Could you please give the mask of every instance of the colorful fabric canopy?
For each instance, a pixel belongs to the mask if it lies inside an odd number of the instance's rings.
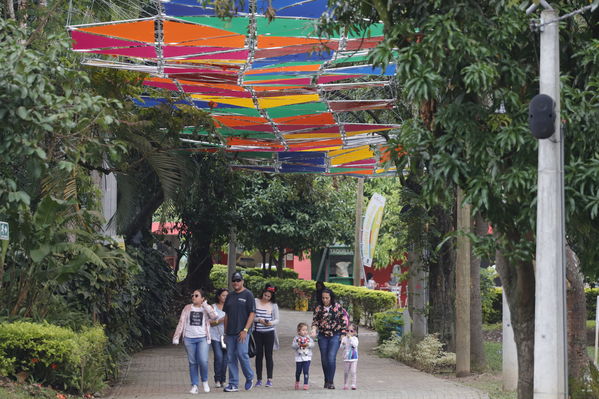
[[[197,0],[171,0],[162,2],[163,14],[151,18],[69,26],[74,51],[112,56],[112,59],[89,59],[86,64],[145,72],[149,74],[144,84],[182,94],[184,99],[176,103],[191,105],[209,111],[216,125],[220,144],[215,145],[211,133],[186,129],[182,134],[182,141],[196,144],[201,151],[214,151],[220,148],[235,155],[233,167],[284,173],[312,173],[372,175],[393,172],[392,168],[384,169],[386,140],[380,133],[389,134],[397,125],[373,123],[348,123],[344,113],[394,108],[394,98],[356,100],[346,95],[340,100],[332,94],[388,86],[396,68],[392,66],[383,71],[367,63],[367,52],[382,40],[382,25],[373,25],[363,33],[322,38],[315,33],[315,21],[327,10],[325,0],[254,0],[237,2],[232,18],[219,18],[211,6],[202,6]],[[170,99],[145,97],[136,103],[141,106],[154,106]],[[265,15],[274,13],[277,17],[271,21]]]

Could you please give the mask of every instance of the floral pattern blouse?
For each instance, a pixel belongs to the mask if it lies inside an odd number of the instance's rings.
[[[321,305],[316,306],[313,315],[313,319],[312,326],[317,328],[320,334],[329,337],[338,334],[345,334],[347,329],[347,322],[345,314],[341,305],[337,304],[333,306],[325,307]]]

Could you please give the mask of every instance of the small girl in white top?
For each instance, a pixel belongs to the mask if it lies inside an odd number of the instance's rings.
[[[304,378],[303,390],[308,390],[309,386],[309,371],[312,355],[312,348],[314,345],[314,340],[308,335],[308,325],[305,323],[299,323],[297,327],[297,333],[292,342],[292,347],[295,351],[296,372],[295,377],[295,388],[296,390],[300,389],[300,376],[303,370]]]
[[[349,377],[351,377],[351,389],[356,390],[358,354],[358,349],[359,341],[356,335],[357,331],[356,327],[352,324],[350,324],[347,334],[342,338],[341,343],[344,349],[344,353],[343,357],[344,361],[344,390],[349,390]]]

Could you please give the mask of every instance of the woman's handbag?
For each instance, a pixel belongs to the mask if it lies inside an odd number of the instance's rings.
[[[256,353],[256,343],[253,334],[248,334],[249,343],[248,346],[248,356],[251,358],[255,357]]]

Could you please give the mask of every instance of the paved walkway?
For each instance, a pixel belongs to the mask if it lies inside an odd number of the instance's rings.
[[[292,349],[290,345],[296,326],[299,322],[311,323],[311,313],[281,310],[281,323],[278,329],[281,346],[281,350],[275,352],[274,388],[255,388],[248,392],[227,393],[215,388],[208,394],[202,392],[198,395],[219,396],[223,398],[230,396],[251,399],[274,397],[295,398],[327,398],[340,397],[368,399],[488,399],[487,395],[477,390],[418,371],[393,360],[379,358],[372,352],[376,343],[376,333],[361,327],[360,332],[360,358],[358,366],[358,389],[354,391],[343,391],[343,366],[340,349],[335,380],[336,390],[323,390],[323,376],[320,360],[319,349],[315,347],[310,374],[310,389],[306,391],[297,391],[293,390],[295,366]],[[183,345],[160,347],[145,350],[134,355],[121,383],[115,387],[109,397],[113,399],[159,398],[168,399],[190,398],[189,389],[188,365]],[[209,376],[210,387],[213,387],[213,373],[211,356]],[[240,383],[244,381],[241,371]]]

